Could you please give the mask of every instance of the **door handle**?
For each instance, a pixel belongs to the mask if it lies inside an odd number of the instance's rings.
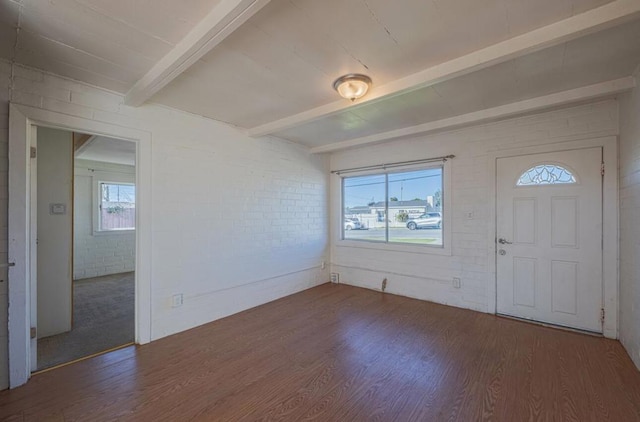
[[[498,243],[503,244],[503,245],[506,244],[512,244],[512,242],[510,242],[503,238],[499,238],[501,239],[498,239]]]

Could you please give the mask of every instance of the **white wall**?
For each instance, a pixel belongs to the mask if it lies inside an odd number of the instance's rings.
[[[339,241],[340,183],[338,176],[332,176],[331,186],[332,248],[332,271],[340,273],[340,282],[379,290],[383,277],[388,279],[387,292],[408,296],[480,311],[488,311],[488,283],[495,281],[495,275],[489,267],[489,259],[493,259],[493,248],[488,245],[491,208],[493,204],[488,198],[491,186],[490,167],[494,162],[490,155],[504,149],[615,135],[618,131],[617,101],[611,100],[597,103],[440,133],[334,153],[331,157],[331,169],[337,169],[411,160],[453,154],[457,157],[450,161],[451,171],[451,189],[444,193],[452,199],[451,244],[451,255],[429,253],[429,248],[414,246],[405,251],[370,249],[365,243],[358,247],[345,246]],[[454,288],[451,280],[459,276],[462,285],[460,289]],[[472,220],[466,217],[470,211],[473,215]]]
[[[328,195],[327,161],[323,156],[311,156],[307,148],[273,138],[252,139],[230,126],[161,106],[151,105],[135,108],[124,106],[122,96],[42,72],[13,65],[15,84],[10,98],[16,103],[146,131],[152,135],[152,302],[151,307],[152,339],[157,339],[276,299],[328,281],[328,271],[319,267],[327,259],[328,233],[327,223]],[[0,217],[1,226],[0,259],[6,263],[7,133],[7,81],[11,68],[6,62],[0,62],[0,80],[5,88],[0,93]],[[0,387],[6,387],[6,283],[0,283],[2,313],[0,359]],[[171,295],[184,293],[184,306],[171,308]],[[6,277],[6,271],[0,268],[0,276]]]
[[[620,100],[620,251],[620,339],[639,369],[640,367],[640,235],[640,87],[640,78],[636,75],[637,87],[630,93],[623,94]]]
[[[134,271],[135,267],[135,231],[128,231],[94,232],[94,220],[96,219],[93,194],[97,184],[101,181],[135,183],[135,166],[124,165],[75,159],[74,194],[74,280],[82,279],[111,274]]]
[[[73,152],[72,133],[50,128],[39,128],[37,134],[37,240],[37,334],[39,339],[71,330],[72,310],[72,230],[73,219],[72,206]],[[50,213],[51,204],[62,204],[65,209],[63,214]]]

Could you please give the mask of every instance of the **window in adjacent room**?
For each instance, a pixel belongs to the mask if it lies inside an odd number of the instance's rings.
[[[108,231],[131,230],[135,229],[135,215],[136,211],[135,202],[135,185],[124,183],[100,182],[98,187],[100,197],[98,217],[99,225],[99,231]]]

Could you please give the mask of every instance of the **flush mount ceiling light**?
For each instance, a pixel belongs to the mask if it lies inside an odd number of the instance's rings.
[[[368,76],[361,74],[347,74],[337,79],[333,84],[333,88],[344,98],[354,101],[367,93],[373,81]]]

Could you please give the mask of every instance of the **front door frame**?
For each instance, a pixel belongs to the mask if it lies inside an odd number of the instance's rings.
[[[603,266],[603,304],[604,312],[603,335],[608,338],[617,339],[618,335],[618,189],[618,142],[616,136],[603,137],[577,140],[575,139],[535,146],[521,146],[491,153],[489,157],[489,180],[493,181],[489,187],[488,198],[491,204],[487,237],[487,246],[489,253],[488,263],[489,273],[487,290],[488,294],[488,313],[497,314],[497,246],[496,242],[497,232],[497,159],[523,155],[554,152],[595,147],[602,147],[605,170],[603,181],[603,210],[602,214],[603,222]]]
[[[9,230],[8,260],[12,265],[9,269],[9,387],[14,388],[27,382],[33,370],[30,360],[30,250],[29,226],[30,220],[30,157],[30,134],[32,126],[49,127],[128,140],[136,143],[136,182],[137,186],[135,296],[135,342],[142,345],[151,341],[151,147],[151,133],[60,113],[11,103],[9,122],[9,196],[11,203],[8,216]]]

